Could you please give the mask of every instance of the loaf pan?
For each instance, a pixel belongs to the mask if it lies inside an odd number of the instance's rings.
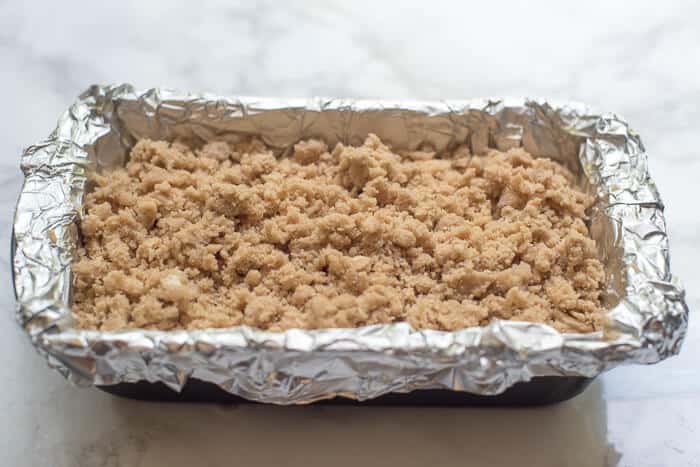
[[[536,99],[481,99],[445,102],[367,101],[335,99],[285,100],[266,98],[234,98],[161,89],[138,90],[129,85],[94,86],[81,95],[59,120],[57,127],[47,138],[25,150],[20,163],[25,177],[14,220],[12,257],[18,321],[40,354],[73,383],[139,399],[235,401],[240,399],[277,404],[303,404],[326,399],[416,404],[538,404],[560,401],[579,393],[592,378],[620,364],[653,363],[678,353],[686,330],[688,313],[683,290],[671,272],[662,201],[648,173],[645,150],[639,137],[620,116],[595,112],[583,104]],[[246,327],[191,331],[128,330],[115,332],[74,329],[70,307],[71,275],[88,173],[124,165],[130,149],[139,138],[163,139],[230,140],[254,134],[282,154],[300,139],[319,138],[330,143],[360,144],[371,131],[395,149],[416,149],[427,145],[440,152],[467,143],[475,154],[492,147],[503,150],[520,145],[533,155],[552,158],[572,170],[581,186],[597,197],[590,214],[590,232],[598,245],[608,278],[603,302],[608,311],[602,331],[568,335],[543,324],[495,320],[488,325],[451,332],[412,329],[406,322],[351,329],[296,330],[268,332]]]

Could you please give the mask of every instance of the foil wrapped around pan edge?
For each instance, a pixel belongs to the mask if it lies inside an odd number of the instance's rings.
[[[47,362],[78,385],[106,385],[143,380],[161,382],[179,391],[190,377],[217,384],[226,391],[254,400],[279,404],[305,403],[338,395],[364,400],[390,392],[405,392],[422,388],[441,388],[487,395],[500,393],[513,384],[546,375],[594,376],[621,363],[654,363],[678,352],[686,331],[688,312],[682,288],[670,272],[668,242],[660,197],[648,173],[645,151],[640,139],[624,120],[613,114],[597,114],[582,104],[553,102],[540,99],[483,99],[443,102],[405,102],[308,99],[230,98],[160,89],[138,90],[129,85],[91,86],[60,118],[56,129],[46,139],[24,150],[21,163],[25,178],[13,222],[12,261],[18,320]],[[451,332],[414,330],[404,323],[351,329],[295,330],[269,333],[244,326],[226,329],[166,332],[142,330],[107,332],[71,329],[70,266],[75,251],[87,172],[125,164],[128,148],[140,137],[167,139],[182,136],[204,140],[231,139],[254,133],[282,153],[301,138],[317,137],[329,141],[359,144],[368,132],[374,132],[394,147],[411,149],[428,145],[439,151],[458,144],[469,144],[476,153],[490,146],[502,149],[520,145],[535,155],[550,157],[568,166],[597,197],[591,218],[591,234],[598,242],[609,277],[607,323],[603,331],[585,334],[562,334],[547,325],[499,320],[487,326]]]

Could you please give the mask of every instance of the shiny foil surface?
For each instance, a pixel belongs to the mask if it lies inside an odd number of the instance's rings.
[[[38,350],[52,366],[78,385],[106,385],[143,380],[159,381],[179,391],[190,377],[217,384],[224,390],[249,399],[278,404],[299,404],[341,395],[360,400],[423,388],[440,388],[483,394],[499,394],[515,383],[546,375],[593,376],[622,363],[653,363],[678,353],[686,331],[688,314],[683,290],[669,269],[669,249],[661,199],[647,169],[645,150],[639,137],[624,120],[613,114],[598,114],[581,104],[524,99],[503,99],[438,102],[367,101],[335,99],[302,100],[258,98],[232,98],[159,89],[137,90],[129,85],[91,86],[59,119],[56,129],[44,140],[26,149],[20,160],[25,179],[15,215],[12,258],[18,320]],[[603,302],[609,310],[603,331],[583,334],[563,334],[543,324],[507,321],[452,332],[416,330],[403,323],[348,329],[262,331],[244,326],[223,329],[188,331],[129,330],[114,332],[73,330],[70,307],[71,281],[70,268],[79,238],[79,225],[88,173],[124,165],[130,148],[139,138],[166,139],[185,137],[198,141],[229,140],[255,134],[282,154],[301,138],[320,138],[329,143],[361,144],[370,131],[396,149],[414,149],[426,145],[440,151],[467,143],[476,154],[491,146],[502,150],[521,145],[533,155],[551,157],[577,174],[580,185],[596,195],[589,225],[609,277]]]

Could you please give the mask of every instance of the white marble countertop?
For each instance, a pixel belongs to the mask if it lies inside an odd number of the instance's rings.
[[[642,136],[648,151],[651,170],[666,204],[674,271],[686,283],[691,311],[700,305],[698,188],[700,119],[700,30],[696,25],[700,7],[689,2],[559,2],[534,8],[529,2],[401,2],[401,9],[379,2],[188,2],[189,8],[174,7],[177,2],[16,2],[0,2],[0,164],[0,245],[9,245],[13,206],[22,180],[17,161],[22,148],[49,134],[58,116],[81,91],[93,82],[131,82],[141,87],[166,86],[236,95],[379,97],[440,99],[485,96],[539,96],[578,100],[625,116]],[[570,402],[538,409],[429,409],[172,405],[150,404],[117,399],[93,389],[76,389],[47,367],[14,322],[8,251],[0,249],[3,315],[0,330],[0,415],[0,450],[6,466],[79,466],[380,465],[700,466],[700,328],[693,320],[681,355],[658,365],[620,367],[598,379],[585,393]]]

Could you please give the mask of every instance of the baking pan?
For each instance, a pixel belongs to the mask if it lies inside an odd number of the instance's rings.
[[[18,321],[40,354],[75,385],[98,387],[114,394],[148,400],[235,401],[241,399],[278,404],[304,404],[326,399],[388,404],[513,405],[553,403],[574,396],[599,374],[620,364],[654,363],[678,353],[686,331],[688,312],[683,289],[670,270],[670,255],[661,199],[647,169],[645,149],[638,134],[619,115],[597,112],[582,104],[541,99],[479,99],[447,102],[365,101],[338,99],[308,99],[235,98],[162,89],[139,90],[129,85],[91,86],[58,120],[57,127],[46,139],[24,150],[21,164],[25,179],[14,219],[12,262]],[[360,144],[370,131],[399,151],[428,146],[440,152],[465,143],[477,155],[492,147],[502,150],[519,146],[536,156],[552,158],[571,169],[580,185],[596,197],[588,225],[608,274],[603,301],[608,310],[603,330],[582,334],[561,333],[543,324],[496,320],[485,326],[449,332],[411,329],[405,322],[352,329],[293,330],[272,333],[246,327],[192,331],[129,330],[110,332],[74,329],[70,310],[71,272],[88,173],[124,165],[130,148],[139,138],[235,141],[254,134],[282,155],[301,139],[318,138],[330,143]]]
[[[370,405],[393,406],[509,406],[530,406],[554,404],[573,398],[582,392],[590,385],[594,378],[548,376],[550,377],[536,377],[527,382],[516,383],[499,395],[480,395],[467,392],[441,389],[427,390],[416,390],[409,393],[390,393],[371,399],[360,401],[340,396],[314,402],[317,404],[366,406]],[[144,401],[179,402],[248,403],[252,401],[222,390],[218,385],[196,379],[191,377],[180,392],[176,391],[161,383],[151,383],[144,381],[133,383],[121,383],[109,386],[96,386],[101,390],[120,397]]]

